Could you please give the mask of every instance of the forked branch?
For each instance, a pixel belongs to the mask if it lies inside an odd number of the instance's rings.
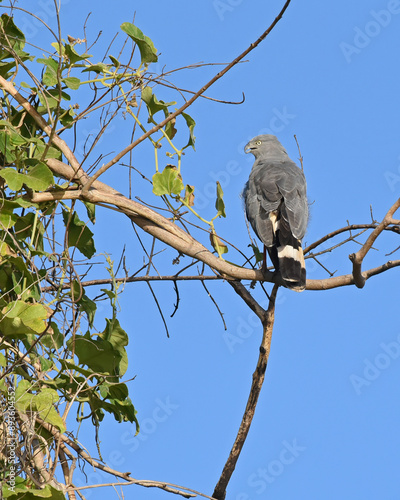
[[[380,234],[390,225],[398,225],[399,221],[394,219],[393,216],[400,206],[400,197],[392,206],[387,213],[382,221],[369,236],[364,244],[358,252],[350,254],[349,257],[353,265],[353,272],[352,272],[354,283],[358,288],[363,288],[367,278],[367,274],[362,272],[362,263],[365,257]],[[386,264],[390,264],[393,262],[389,262]]]

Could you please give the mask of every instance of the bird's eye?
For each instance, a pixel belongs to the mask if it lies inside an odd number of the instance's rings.
[[[256,144],[257,145],[261,145],[261,141],[257,141]]]

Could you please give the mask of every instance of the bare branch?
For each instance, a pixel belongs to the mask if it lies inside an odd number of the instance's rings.
[[[239,282],[230,282],[235,290],[252,309],[260,319],[263,327],[263,333],[257,365],[253,375],[253,379],[249,396],[239,429],[233,446],[230,453],[219,480],[214,490],[213,497],[219,500],[224,500],[227,486],[233,473],[238,459],[251,425],[254,415],[258,399],[264,380],[270,351],[275,313],[275,301],[279,285],[274,285],[270,298],[268,310],[264,311],[253,299],[249,297],[249,293]]]
[[[398,221],[394,220],[393,216],[400,206],[400,197],[392,206],[387,213],[382,221],[369,236],[360,250],[356,253],[350,254],[349,258],[353,264],[353,274],[354,284],[359,288],[363,288],[367,278],[363,272],[362,274],[362,264],[363,260],[377,238],[382,232],[386,228],[391,224],[397,224]]]
[[[212,498],[191,489],[176,485],[160,481],[144,480],[135,479],[130,477],[130,472],[122,473],[102,464],[93,458],[74,441],[70,439],[65,435],[60,433],[56,427],[44,421],[40,418],[36,416],[36,421],[44,428],[51,433],[54,437],[62,442],[64,446],[67,445],[71,448],[84,460],[92,466],[116,477],[123,479],[128,482],[125,484],[134,484],[145,487],[155,487],[184,497],[185,498],[191,498],[197,495],[213,500]],[[68,491],[85,489],[85,487],[76,488],[68,485]],[[88,486],[89,489],[92,486]]]
[[[348,274],[335,277],[325,279],[317,280],[307,280],[307,290],[318,290],[316,291],[332,289],[344,286],[353,285],[356,283],[352,274]],[[379,267],[373,268],[363,272],[363,277],[367,280],[370,278],[388,270],[400,266],[400,259],[395,261],[389,261]]]
[[[193,498],[197,496],[211,500],[215,500],[214,498],[195,490],[171,483],[162,482],[149,480],[135,480],[133,479],[128,482],[124,483],[119,483],[119,482],[91,485],[76,487],[73,489],[79,492],[80,490],[97,488],[110,486],[114,486],[122,487],[120,486],[138,485],[149,488],[154,487],[161,489],[168,492],[182,496],[185,498]]]
[[[67,199],[85,199],[94,203],[116,206],[136,224],[148,233],[162,241],[179,252],[201,261],[220,274],[221,278],[229,280],[234,279],[256,281],[264,281],[281,284],[279,276],[271,272],[244,268],[234,265],[217,257],[201,244],[172,222],[154,211],[133,200],[130,200],[110,187],[97,180],[91,191],[85,197],[80,190],[59,191],[35,193],[28,198],[32,201],[38,202]],[[356,284],[352,275],[343,275],[321,280],[307,280],[307,290],[321,290]],[[47,162],[51,169],[60,173],[62,168],[63,176],[73,179],[73,169],[67,165],[55,160]],[[384,265],[385,270],[398,266],[397,261],[390,261]],[[377,274],[373,269],[364,273],[366,279]],[[348,230],[350,226],[329,234],[329,237]],[[376,229],[384,230],[381,223]],[[324,237],[319,242],[330,238]],[[389,224],[394,223],[391,217]]]
[[[342,228],[336,230],[329,233],[321,238],[315,242],[311,244],[304,249],[304,254],[308,253],[326,241],[333,238],[338,235],[343,233],[343,232],[362,229],[374,229],[378,226],[375,222],[370,224],[352,224]],[[399,235],[400,229],[398,226],[390,226],[383,229],[394,232]]]

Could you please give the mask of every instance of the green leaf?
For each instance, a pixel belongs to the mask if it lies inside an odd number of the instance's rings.
[[[253,244],[249,245],[252,247],[254,254],[254,255],[256,259],[256,263],[263,262],[264,256],[263,257],[263,252],[261,252],[257,246]]]
[[[121,29],[136,43],[139,49],[141,57],[141,63],[145,63],[144,64],[158,61],[157,52],[152,41],[149,37],[145,36],[142,31],[131,23],[126,22],[121,25]]]
[[[36,214],[33,212],[27,212],[24,216],[20,216],[17,221],[14,227],[15,231],[15,237],[20,241],[27,240],[29,237],[31,241],[31,245],[36,251],[41,252],[43,251],[43,235],[45,231],[43,224]],[[31,240],[33,235],[33,241]]]
[[[10,303],[5,307],[2,310],[0,314],[1,328],[3,335],[13,337],[17,335],[34,334],[39,334],[45,331],[46,326],[46,320],[48,316],[48,310],[41,304],[34,304],[17,300]]]
[[[103,382],[99,387],[100,391],[100,395],[104,398],[116,399],[121,401],[126,400],[129,394],[128,387],[123,383],[111,384],[107,382]]]
[[[34,404],[35,402],[36,410],[42,419],[48,423],[58,428],[58,430],[62,433],[66,431],[66,429],[62,419],[56,410],[53,405],[58,402],[59,398],[58,393],[53,389],[47,388],[43,388],[39,393],[35,395]]]
[[[88,217],[90,221],[94,224],[95,224],[96,219],[95,215],[96,209],[96,205],[92,203],[85,201],[82,203],[85,205]]]
[[[53,349],[60,349],[63,345],[64,337],[59,330],[58,326],[55,322],[51,322],[48,331],[49,335],[44,335],[41,339],[41,343],[46,347]]]
[[[50,87],[57,85],[58,81],[58,70],[59,66],[58,62],[51,57],[47,58],[37,58],[37,62],[46,66],[45,72],[44,72],[42,80],[44,85]]]
[[[86,53],[81,55],[77,53],[72,45],[66,43],[65,48],[65,52],[71,64],[75,64],[76,62],[84,60],[89,58],[93,56],[91,55]]]
[[[58,88],[54,89],[47,89],[45,94],[41,93],[38,95],[40,103],[43,105],[38,107],[38,111],[44,113],[49,109],[53,109],[59,106],[60,100],[60,95],[62,100],[70,101],[71,99],[69,95],[65,92],[61,90],[61,95]]]
[[[96,311],[97,307],[96,303],[90,299],[84,294],[81,299],[78,303],[81,308],[86,314],[88,319],[89,327],[93,327],[93,324]]]
[[[42,157],[45,151],[46,151],[46,158],[52,158],[61,159],[61,155],[60,151],[56,148],[52,146],[49,147],[44,141],[40,140],[36,141],[35,142],[34,158],[38,159],[42,159]]]
[[[54,184],[54,179],[53,175],[51,171],[47,165],[43,163],[38,163],[31,168],[29,168],[27,173],[24,177],[24,183],[34,191],[43,191],[47,189]]]
[[[100,63],[89,65],[84,69],[83,68],[82,73],[84,72],[88,72],[92,71],[98,74],[103,73],[108,69],[109,69],[109,65],[107,65],[105,64],[100,62]]]
[[[119,372],[118,368],[122,357],[120,352],[114,348],[110,342],[101,338],[95,339],[91,339],[89,332],[83,336],[75,336],[75,354],[78,356],[80,364],[86,365],[95,372],[103,374],[108,374],[114,376],[118,376]],[[71,339],[67,344],[70,350],[71,349],[73,340]]]
[[[15,391],[15,398],[17,402],[27,394],[31,387],[31,383],[26,380],[21,380],[18,384]]]
[[[74,212],[70,218],[70,212],[63,208],[63,218],[65,226],[68,227],[68,247],[76,247],[85,257],[90,258],[93,256],[96,250],[94,244],[93,235],[92,231],[88,228],[84,222],[80,220],[76,212]]]
[[[19,207],[15,204],[17,203],[12,202],[2,199],[0,202],[0,222],[2,229],[8,229],[12,227],[17,221],[19,217],[19,215],[13,213],[14,209]],[[0,177],[1,175],[3,171],[0,171]],[[9,169],[12,170],[14,169]]]
[[[120,63],[114,56],[110,55],[109,56],[109,57],[113,64],[116,68],[117,70],[120,66]]]
[[[59,119],[63,126],[69,128],[72,126],[74,119],[76,115],[75,111],[71,107],[67,110],[61,108],[60,111],[61,115],[60,113]]]
[[[37,489],[32,486],[32,482],[24,479],[20,477],[16,477],[16,484],[15,488],[11,489],[5,481],[3,483],[2,490],[4,499],[15,500],[37,500],[41,498],[52,500],[65,500],[64,494],[60,491],[49,485],[45,485],[42,489]]]
[[[153,175],[153,192],[155,195],[160,196],[167,194],[171,195],[172,194],[179,195],[184,188],[181,176],[176,167],[169,165],[167,165],[162,173],[158,172]]]
[[[4,178],[9,188],[14,191],[20,191],[24,184],[35,191],[42,191],[54,184],[54,178],[50,169],[43,163],[34,162],[37,164],[30,168],[26,174],[19,173],[14,168],[8,167],[0,170],[0,176]]]
[[[12,164],[16,161],[16,156],[13,145],[10,138],[10,134],[4,130],[0,130],[0,149],[2,161],[3,164]]]
[[[5,168],[0,170],[0,175],[6,182],[9,188],[13,191],[17,191],[21,190],[22,187],[24,182],[24,175],[17,172],[14,168],[8,167]]]
[[[121,360],[119,364],[119,374],[120,376],[124,375],[127,369],[128,365],[128,359],[126,351],[124,346],[128,345],[129,339],[127,334],[120,325],[118,320],[114,318],[111,320],[106,318],[106,327],[104,331],[101,336],[112,344],[115,350],[119,352],[121,356]]]
[[[210,234],[210,241],[214,249],[217,251],[218,255],[220,255],[224,254],[228,252],[228,248],[226,244],[222,242],[220,238],[216,235],[217,234],[213,232],[211,233]]]
[[[18,385],[15,393],[16,403],[16,407],[23,412],[32,411],[37,412],[42,419],[57,428],[62,433],[66,431],[65,426],[60,416],[53,405],[59,401],[59,397],[56,390],[49,388],[44,388],[36,393],[31,393],[32,387],[29,381],[23,380]]]
[[[215,205],[216,210],[217,208],[217,213],[216,217],[217,217],[221,216],[225,218],[226,216],[225,209],[225,205],[223,199],[223,190],[218,180],[217,182],[217,197]]]
[[[158,112],[162,110],[168,115],[169,111],[168,112],[168,107],[176,104],[176,101],[165,103],[163,100],[159,101],[153,93],[151,87],[147,86],[142,91],[141,96],[142,100],[146,103],[150,116],[151,117]]]
[[[8,292],[13,297],[17,296],[22,302],[26,302],[32,299],[37,301],[41,299],[40,290],[38,284],[38,276],[31,271],[27,266],[25,261],[20,257],[16,257],[12,255],[7,255],[7,258],[3,259],[0,268],[0,288],[4,294],[4,292]],[[12,246],[15,244],[14,241]]]
[[[7,15],[8,14],[3,14],[0,19],[0,27],[1,25],[0,34],[0,57],[1,59],[12,56],[12,53],[6,47],[10,47],[16,52],[20,51],[24,48],[25,44],[25,36],[23,32],[14,24],[13,18]]]
[[[185,120],[187,125],[189,129],[190,135],[189,140],[187,144],[183,149],[188,148],[186,147],[192,146],[195,151],[195,143],[194,128],[196,124],[195,120],[189,115],[187,113],[183,113],[182,111],[182,115]]]
[[[56,49],[56,50],[59,55],[63,55],[65,54],[65,50],[62,44],[61,46],[58,42],[54,42],[50,44]]]
[[[65,77],[67,78],[63,78],[62,81],[67,87],[73,90],[77,90],[80,86],[80,79],[75,77]]]

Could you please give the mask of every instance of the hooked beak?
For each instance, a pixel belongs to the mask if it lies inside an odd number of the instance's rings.
[[[250,153],[253,148],[251,147],[251,143],[250,142],[244,147],[244,151],[247,155],[247,153]]]

